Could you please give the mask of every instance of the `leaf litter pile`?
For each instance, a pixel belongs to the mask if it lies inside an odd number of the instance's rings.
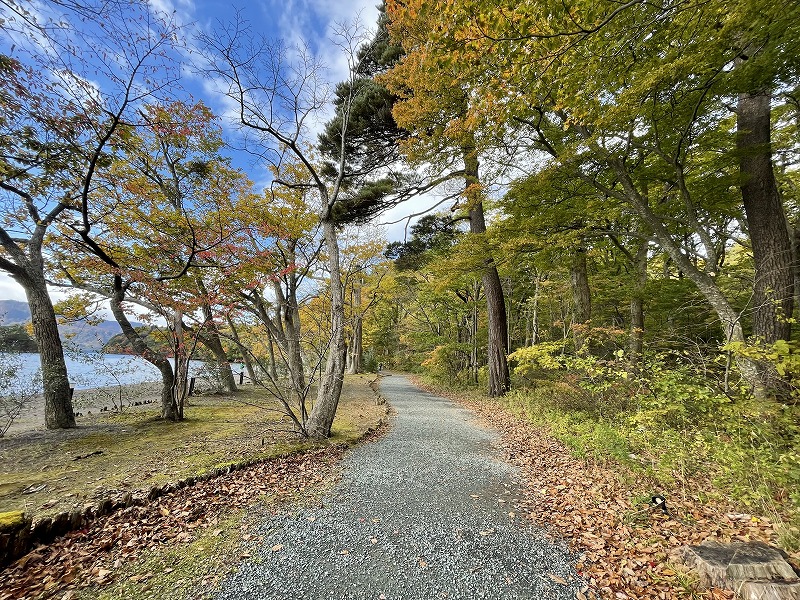
[[[146,550],[174,544],[189,544],[203,534],[219,535],[223,531],[217,528],[232,511],[247,507],[267,498],[280,502],[294,498],[308,489],[326,482],[335,476],[336,466],[346,446],[338,445],[274,459],[183,488],[140,506],[132,506],[93,520],[83,529],[72,532],[46,546],[41,546],[0,571],[0,600],[26,600],[50,598],[68,600],[74,596],[76,591],[90,587],[102,587],[112,582],[121,568],[140,557]],[[132,576],[131,580],[143,582],[158,575],[147,573]]]
[[[656,494],[640,476],[636,484],[643,487],[633,490],[606,466],[574,457],[568,449],[545,431],[526,422],[495,402],[479,401],[450,397],[468,407],[501,433],[501,446],[508,461],[519,467],[526,487],[519,507],[536,523],[552,532],[553,537],[565,539],[579,556],[577,569],[588,585],[576,595],[579,600],[602,598],[652,600],[699,598],[714,600],[734,598],[733,592],[717,589],[698,592],[692,575],[680,563],[678,552],[682,546],[698,544],[707,539],[723,542],[760,540],[775,545],[777,536],[770,519],[732,512],[732,507],[702,503],[698,498],[667,497],[664,511]],[[797,554],[791,560],[797,570]]]

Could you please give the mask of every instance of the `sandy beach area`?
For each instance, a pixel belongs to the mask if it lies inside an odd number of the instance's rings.
[[[140,383],[75,390],[72,403],[76,414],[76,423],[80,426],[90,421],[92,416],[104,412],[124,411],[153,409],[153,407],[159,405],[161,400],[161,384],[157,382]],[[33,398],[14,421],[4,436],[9,437],[33,431],[44,431],[44,400],[42,395]],[[199,378],[196,390],[202,393],[210,388],[209,382]]]

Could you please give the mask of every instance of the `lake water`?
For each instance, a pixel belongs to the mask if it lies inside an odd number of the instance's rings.
[[[83,389],[148,382],[159,382],[161,378],[160,373],[155,366],[139,357],[130,355],[88,354],[77,357],[66,357],[66,363],[71,385],[77,389]],[[13,365],[18,367],[16,380],[23,386],[31,385],[41,392],[41,379],[38,374],[39,366],[39,355],[30,353],[8,354],[0,353],[0,365],[5,366]],[[206,365],[201,361],[190,361],[189,376],[201,375]],[[0,387],[5,383],[0,380]]]

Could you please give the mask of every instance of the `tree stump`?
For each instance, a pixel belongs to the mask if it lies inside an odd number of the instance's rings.
[[[800,600],[800,579],[779,550],[761,542],[735,542],[731,544],[722,544],[712,541],[707,541],[700,545],[683,547],[684,562],[697,571],[700,577],[700,585],[705,588],[715,587],[734,591],[741,600]]]

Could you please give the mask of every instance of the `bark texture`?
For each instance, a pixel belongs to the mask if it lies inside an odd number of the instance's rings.
[[[344,328],[344,303],[341,276],[338,241],[335,224],[330,216],[322,221],[330,274],[331,316],[331,334],[326,361],[319,385],[317,400],[306,423],[306,431],[309,436],[315,438],[325,438],[329,437],[342,389],[347,351]]]
[[[482,274],[482,280],[487,306],[488,334],[488,355],[489,393],[490,397],[500,397],[510,390],[510,375],[507,361],[508,349],[508,323],[503,288],[493,257],[487,253]],[[466,193],[469,210],[470,233],[483,235],[486,231],[484,208],[477,191],[472,189],[479,185],[479,164],[475,148],[465,148],[464,153]]]
[[[634,280],[633,291],[630,302],[630,316],[631,320],[630,341],[631,362],[636,363],[639,359],[643,351],[644,323],[644,297],[647,280],[647,269],[648,243],[643,241],[634,256]]]
[[[43,384],[45,407],[45,424],[48,429],[71,428],[76,426],[74,413],[70,395],[70,386],[54,309],[43,277],[41,279],[30,277],[23,284],[29,305],[34,333],[39,353]]]
[[[792,316],[794,296],[792,245],[786,218],[774,173],[770,145],[770,95],[764,92],[740,95],[737,110],[737,147],[740,159],[741,189],[748,231],[752,247],[755,270],[753,301],[753,334],[767,343],[789,339],[791,327],[788,318]]]
[[[587,339],[586,325],[591,319],[591,293],[588,275],[586,252],[584,247],[579,246],[574,249],[570,271],[571,275],[571,284],[573,296],[574,312],[573,324],[579,326],[573,328],[573,333],[576,353],[583,350]]]

